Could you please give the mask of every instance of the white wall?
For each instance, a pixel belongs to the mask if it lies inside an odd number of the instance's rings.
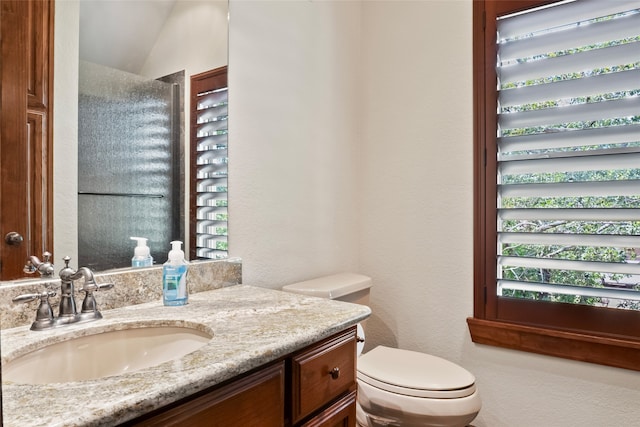
[[[361,178],[363,199],[362,238],[360,242],[361,270],[372,276],[376,285],[372,291],[374,316],[370,322],[371,336],[382,343],[444,355],[458,354],[467,336],[464,319],[472,314],[472,162],[473,156],[472,137],[471,11],[468,2],[431,2],[365,2],[363,38],[366,42],[363,55],[365,92],[362,101],[363,123],[363,166]],[[378,209],[380,190],[385,196],[385,209]],[[380,234],[378,225],[387,223],[391,232]],[[446,16],[458,17],[458,21],[442,18]]]
[[[141,75],[157,78],[185,69],[187,77],[222,66],[227,65],[228,6],[227,0],[207,0],[203,1],[185,0],[178,0],[173,8],[140,72]]]
[[[54,47],[54,84],[53,91],[54,97],[53,112],[54,126],[53,133],[54,175],[53,182],[54,198],[53,202],[54,240],[55,247],[47,250],[54,252],[54,266],[64,266],[62,258],[68,256],[72,258],[72,265],[76,265],[78,259],[77,252],[78,230],[77,223],[77,165],[78,131],[77,121],[78,115],[78,65],[79,45],[78,41],[79,27],[79,1],[60,1],[55,4]]]
[[[357,269],[357,177],[359,129],[358,115],[360,66],[359,61],[360,8],[359,2],[257,1],[242,1],[230,3],[229,103],[230,155],[229,211],[230,255],[242,257],[244,282],[264,286],[277,287],[296,281],[343,270]]]
[[[232,255],[243,257],[244,282],[274,288],[296,280],[349,269],[373,276],[372,307],[374,314],[367,326],[367,345],[387,344],[436,354],[463,365],[476,375],[485,406],[473,424],[477,427],[631,426],[640,423],[640,373],[472,344],[464,320],[472,314],[473,261],[472,242],[472,0],[335,2],[329,1],[259,1],[231,0],[230,55],[231,158],[230,245]]]

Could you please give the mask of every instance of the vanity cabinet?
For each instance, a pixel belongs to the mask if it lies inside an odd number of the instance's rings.
[[[291,356],[292,419],[294,424],[298,423],[319,409],[355,388],[356,378],[356,370],[355,361],[356,347],[355,332],[351,330],[332,337]],[[333,412],[341,409],[341,405],[337,408],[332,408]],[[336,425],[334,424],[309,424],[313,425]]]
[[[163,426],[277,427],[354,427],[356,410],[356,331],[353,327],[348,329],[231,381],[220,385],[166,407],[126,424],[133,426]]]
[[[284,362],[279,362],[199,396],[190,398],[169,409],[161,409],[159,413],[146,420],[132,423],[136,426],[185,426],[196,427],[253,426],[276,427],[283,426],[285,381]]]

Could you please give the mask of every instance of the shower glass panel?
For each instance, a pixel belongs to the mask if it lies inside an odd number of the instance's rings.
[[[130,266],[135,242],[130,240],[131,236],[147,238],[155,264],[165,262],[170,240],[185,240],[180,225],[180,176],[181,170],[180,161],[179,86],[139,76],[81,60],[79,72],[78,169],[78,264],[98,270]]]

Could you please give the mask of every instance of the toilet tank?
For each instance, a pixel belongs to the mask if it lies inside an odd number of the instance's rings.
[[[289,292],[324,298],[365,305],[369,305],[370,288],[372,284],[371,278],[367,276],[355,273],[340,273],[336,274],[317,278],[284,286],[281,290]]]

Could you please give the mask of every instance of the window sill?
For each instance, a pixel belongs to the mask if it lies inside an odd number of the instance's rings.
[[[620,338],[575,333],[489,320],[473,318],[468,318],[467,321],[473,343],[477,343],[559,357],[575,360],[640,371],[640,341]]]

